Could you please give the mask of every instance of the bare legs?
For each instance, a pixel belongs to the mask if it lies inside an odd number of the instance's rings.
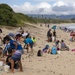
[[[14,73],[14,60],[11,60],[11,72]],[[22,71],[23,73],[23,70],[21,61],[22,60],[18,61],[21,73]]]

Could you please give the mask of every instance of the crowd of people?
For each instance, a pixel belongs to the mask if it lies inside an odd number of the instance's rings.
[[[29,53],[33,54],[33,47],[36,46],[36,38],[33,36],[32,38],[29,32],[27,30],[25,33],[23,28],[20,28],[18,32],[16,34],[12,33],[10,33],[3,38],[1,36],[2,31],[0,28],[0,39],[2,43],[3,41],[4,48],[0,47],[0,61],[4,61],[2,62],[7,63],[5,64],[10,66],[10,69],[13,74],[14,73],[14,69],[20,69],[21,73],[23,71],[22,62],[21,63],[21,58],[24,53],[24,49],[28,50],[27,51],[28,54],[30,49],[32,51]],[[56,34],[56,30],[54,30],[52,34],[51,29],[49,29],[47,33],[48,42],[53,42],[56,44],[52,46],[54,47],[50,48],[50,46],[48,44],[43,48],[40,50],[38,50],[37,55],[38,56],[42,56],[44,52],[45,53],[52,54],[57,54],[57,51],[64,50],[64,49],[69,51],[69,47],[64,43],[64,40],[58,41],[60,40],[55,39],[57,38]],[[23,39],[22,43],[26,44],[24,46],[24,48],[21,43],[21,39]],[[61,47],[59,47],[59,44],[61,44]],[[4,58],[5,56],[6,58],[5,60]],[[1,58],[2,56],[3,58]]]
[[[19,67],[20,71],[24,71],[23,70],[21,59],[23,53],[24,54],[24,48],[26,49],[28,54],[29,50],[29,46],[31,49],[31,54],[33,54],[33,46],[37,45],[36,44],[36,39],[33,35],[32,39],[31,36],[29,32],[28,31],[24,32],[23,28],[20,28],[18,32],[16,34],[12,33],[10,33],[3,38],[2,38],[0,34],[0,38],[2,43],[3,41],[4,48],[0,47],[0,61],[3,61],[6,65],[10,66],[10,69],[12,73],[14,73],[14,69],[18,69]],[[25,40],[23,41],[22,42],[25,44],[23,49],[22,43],[21,45],[21,40],[21,39]],[[2,33],[2,31],[0,28],[0,33]],[[6,59],[4,59],[5,56]]]

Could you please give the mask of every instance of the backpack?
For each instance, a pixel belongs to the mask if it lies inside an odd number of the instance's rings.
[[[57,54],[57,47],[54,46],[53,45],[51,54]]]
[[[37,56],[42,56],[42,52],[43,51],[39,50],[38,49]]]

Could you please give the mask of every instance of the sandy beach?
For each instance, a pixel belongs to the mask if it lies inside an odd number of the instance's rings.
[[[37,42],[37,44],[34,48],[34,54],[33,56],[29,56],[29,52],[27,55],[26,50],[25,48],[24,52],[25,50],[25,55],[24,53],[22,57],[23,71],[25,72],[20,72],[16,70],[15,71],[14,75],[73,75],[75,74],[75,63],[74,65],[75,61],[75,57],[74,59],[75,55],[75,52],[72,52],[71,50],[74,49],[75,49],[75,42],[71,42],[69,41],[70,37],[70,33],[65,32],[59,29],[56,30],[57,35],[57,39],[62,40],[62,38],[69,47],[70,48],[70,51],[62,51],[61,52],[61,53],[56,55],[52,55],[47,53],[43,53],[43,56],[41,57],[37,57],[37,52],[39,49],[43,49],[47,43],[50,47],[50,50],[55,43],[53,42],[49,42],[45,41],[47,40],[47,31],[50,29],[47,27],[45,27],[44,23],[42,27],[41,28],[39,24],[37,25],[29,26],[24,28],[24,31],[28,30],[31,35],[31,36],[35,36],[37,40],[36,44]],[[17,32],[19,28],[17,28],[9,30],[5,28],[2,28],[3,32],[2,35],[3,37],[10,32],[16,33],[16,30]],[[12,73],[7,73],[4,71],[0,71],[0,75],[13,75]],[[53,25],[50,26],[50,27],[51,28]],[[22,45],[24,46],[24,42]],[[58,26],[59,26],[59,25],[55,24]],[[53,31],[52,29],[51,33]],[[63,24],[59,24],[61,25]]]

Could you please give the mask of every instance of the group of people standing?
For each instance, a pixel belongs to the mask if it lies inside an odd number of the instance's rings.
[[[47,33],[48,42],[56,41],[56,31],[54,30],[52,34],[51,29],[49,29]]]

